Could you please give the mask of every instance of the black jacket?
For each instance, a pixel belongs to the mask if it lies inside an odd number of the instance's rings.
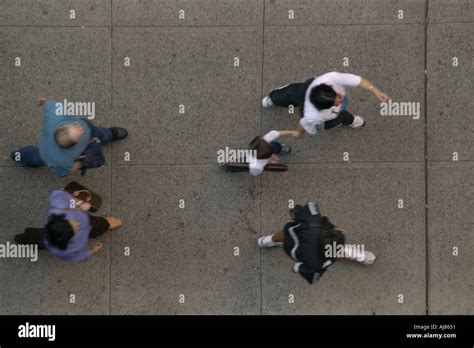
[[[325,257],[321,247],[320,237],[322,232],[330,230],[334,227],[326,217],[322,217],[315,203],[310,202],[304,206],[297,205],[290,213],[294,221],[285,225],[284,251],[296,262],[293,268],[293,272],[298,272],[301,276],[311,284],[318,279],[332,262],[331,260]]]

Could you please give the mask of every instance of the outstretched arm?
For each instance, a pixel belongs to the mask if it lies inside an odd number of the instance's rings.
[[[360,83],[359,86],[360,87],[370,92],[382,102],[386,102],[390,98],[387,94],[382,91],[377,87],[370,81],[364,78],[362,78]]]
[[[280,137],[295,137],[297,134],[297,132],[292,130],[282,130],[284,131],[279,131],[280,135]]]
[[[306,132],[304,128],[302,127],[300,123],[298,123],[297,129],[294,131],[295,133],[294,137],[297,139],[303,139]]]
[[[74,161],[72,168],[71,174],[81,169],[82,165],[82,162],[80,161]]]

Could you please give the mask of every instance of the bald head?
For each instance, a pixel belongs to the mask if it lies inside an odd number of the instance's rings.
[[[79,141],[84,132],[84,130],[79,123],[74,123],[72,124],[62,125],[56,129],[55,134],[55,140],[58,145],[62,148],[66,149],[71,148],[76,145]]]

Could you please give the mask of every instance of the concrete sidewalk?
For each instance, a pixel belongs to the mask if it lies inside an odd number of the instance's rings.
[[[29,226],[41,227],[48,207],[48,193],[74,179],[100,193],[105,203],[99,214],[122,217],[124,227],[103,236],[104,251],[84,264],[67,265],[43,252],[36,264],[24,259],[0,259],[0,314],[426,314],[474,314],[474,174],[474,62],[474,0],[99,0],[0,0],[0,192],[0,243]],[[298,121],[299,110],[292,114],[286,109],[261,109],[260,102],[273,88],[334,70],[362,75],[381,87],[396,101],[421,103],[421,117],[380,115],[380,101],[362,90],[349,91],[349,110],[367,119],[365,128],[354,130],[342,127],[300,140],[284,141],[294,149],[285,159],[290,171],[283,173],[264,173],[260,176],[223,172],[216,162],[218,149],[245,147],[255,135],[274,129],[293,129]],[[107,166],[60,180],[44,169],[23,169],[11,161],[8,154],[17,147],[36,144],[41,132],[42,110],[35,103],[42,95],[74,101],[93,101],[96,105],[95,125],[127,127],[130,135],[126,140],[106,147]],[[368,267],[342,262],[332,266],[313,287],[291,271],[292,263],[282,250],[260,250],[256,245],[258,236],[274,233],[289,221],[288,208],[290,201],[301,204],[314,199],[333,222],[349,229],[347,242],[362,243],[379,257]],[[21,66],[15,66],[15,58],[21,58]],[[69,303],[73,293],[77,302]]]

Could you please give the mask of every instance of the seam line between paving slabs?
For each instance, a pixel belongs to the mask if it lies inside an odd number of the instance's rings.
[[[265,53],[264,55],[265,43],[265,4],[266,0],[262,0],[263,4],[262,23],[262,27],[261,66],[261,93],[260,97],[263,98],[264,88],[264,61]],[[259,248],[259,267],[260,289],[260,315],[263,315],[263,280],[262,257],[262,250],[263,249]],[[258,180],[259,188],[259,231],[259,237],[263,236],[262,235],[262,199],[263,195],[262,182],[262,178],[259,174]],[[263,128],[263,107],[264,106],[260,105],[260,134],[262,134]]]
[[[113,16],[113,0],[110,0],[111,7],[110,28],[110,114],[111,112],[110,121],[110,126],[113,126],[113,122],[114,118],[113,109],[114,102],[113,95]],[[113,234],[109,233],[109,315],[113,314],[112,313],[112,263],[113,252],[112,243],[112,235]],[[110,216],[112,216],[113,208],[113,146],[113,142],[111,143],[110,172]]]
[[[270,24],[264,26],[268,27],[311,27],[356,26],[394,26],[419,25],[423,25],[423,22],[406,22],[404,23],[395,23],[391,24],[383,23],[341,23],[337,24],[333,23],[305,24]],[[162,25],[114,25],[115,28],[217,28],[240,27],[260,27],[260,24],[245,24],[241,25],[237,24],[207,25],[179,25],[166,24]],[[113,26],[107,25],[0,25],[0,28],[6,28],[10,27],[15,28],[93,28],[110,28]],[[465,22],[438,22],[441,23],[472,23],[473,21],[467,21]]]
[[[338,162],[332,161],[306,162],[294,162],[288,161],[284,163],[292,165],[299,165],[308,164],[312,165],[323,164],[343,164],[348,165],[355,164],[403,164],[420,163],[424,163],[424,160],[417,161],[357,161],[353,161],[349,162],[339,161]],[[122,167],[145,166],[151,166],[149,167],[158,166],[198,166],[209,167],[211,166],[220,167],[220,165],[215,163],[171,163],[167,164],[161,163],[136,163],[134,164],[115,164],[114,167]],[[441,163],[452,163],[452,161],[441,161]],[[473,161],[462,161],[468,163]]]
[[[332,23],[306,24],[270,24],[264,26],[266,27],[324,27],[347,26],[399,26],[420,25],[424,25],[426,22],[407,22],[403,23],[338,23],[340,24]],[[112,25],[116,28],[217,28],[240,27],[259,27],[259,24],[245,24],[241,25],[237,24],[221,25],[171,25]],[[0,28],[83,28],[110,28],[113,26],[95,25],[19,25],[10,24],[6,25],[0,25]],[[432,22],[428,23],[432,25],[453,24],[467,24],[474,23],[474,20],[470,21],[454,21]]]
[[[329,161],[307,162],[290,162],[292,161],[285,162],[288,164],[302,165],[303,164],[348,164],[346,165],[355,164],[399,164],[420,163],[424,163],[424,160],[414,161],[410,161],[405,160],[401,161],[352,161],[349,163],[341,161],[337,162]],[[137,163],[133,164],[113,164],[114,167],[121,167],[144,166],[219,166],[214,163],[172,163],[168,164],[158,163]],[[454,162],[451,160],[429,160],[428,163],[447,163],[451,164]],[[463,163],[467,164],[474,163],[474,160],[459,160],[455,163]],[[0,165],[0,168],[17,168],[19,165]]]
[[[427,42],[429,18],[429,0],[425,0],[425,14],[424,37],[424,64],[425,68],[424,75],[424,143],[424,160],[425,164],[424,168],[425,174],[425,187],[424,185],[425,193],[425,314],[429,316],[429,246],[428,239],[429,235],[428,226],[429,203],[428,196],[428,169],[429,171],[428,162],[428,115],[427,117],[428,107],[427,103],[428,99],[427,97],[428,89],[428,78],[427,74],[428,70],[428,51],[427,53],[428,46]]]
[[[348,165],[353,164],[398,164],[421,163],[425,163],[424,159],[419,161],[358,161],[353,161],[349,163],[341,161],[337,162],[322,161],[318,162],[286,162],[287,164],[298,165],[308,164],[312,165],[323,164],[344,164]],[[173,163],[168,164],[158,163],[137,163],[135,164],[113,164],[114,167],[121,167],[144,166],[204,166],[220,166],[213,163]],[[452,164],[454,161],[444,160],[429,160],[428,163],[441,163]],[[474,160],[459,160],[455,163],[461,164],[459,163],[467,164],[474,163]],[[17,168],[17,165],[0,165],[0,168]]]

